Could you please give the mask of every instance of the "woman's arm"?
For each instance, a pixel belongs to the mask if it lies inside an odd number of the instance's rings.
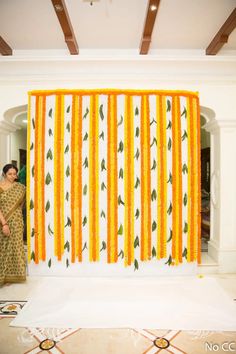
[[[10,234],[10,230],[8,225],[0,209],[0,219],[2,230],[4,235],[9,236]]]

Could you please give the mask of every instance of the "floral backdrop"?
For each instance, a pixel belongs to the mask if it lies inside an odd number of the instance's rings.
[[[44,261],[51,270],[59,261],[67,268],[74,264],[79,265],[84,262],[121,263],[125,266],[133,266],[136,271],[142,266],[142,262],[155,261],[157,265],[176,266],[184,262],[200,262],[200,154],[199,99],[197,93],[182,91],[170,91],[116,90],[71,90],[33,91],[29,93],[29,106],[27,174],[27,201],[28,261],[38,264]]]

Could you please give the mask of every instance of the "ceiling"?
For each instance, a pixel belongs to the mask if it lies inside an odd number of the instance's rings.
[[[65,0],[66,5],[70,19],[79,48],[79,55],[90,54],[95,56],[102,52],[111,53],[115,51],[120,54],[129,52],[138,54],[143,33],[148,0],[104,0],[94,1],[93,5],[84,0]],[[150,47],[148,55],[164,52],[181,51],[205,51],[207,47],[236,6],[236,0],[161,0],[158,10],[152,34]],[[69,51],[64,39],[64,35],[59,22],[51,0],[0,0],[0,35],[13,50],[13,56],[22,51],[33,51],[37,50],[63,53],[68,56]],[[236,53],[236,28],[228,38],[228,43],[224,44],[218,55],[227,55],[231,53]]]

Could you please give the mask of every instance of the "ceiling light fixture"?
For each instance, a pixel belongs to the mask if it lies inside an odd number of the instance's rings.
[[[27,119],[23,119],[22,121],[23,123],[27,123],[29,121]]]
[[[157,10],[157,6],[155,5],[151,5],[150,8],[151,11],[156,11]]]

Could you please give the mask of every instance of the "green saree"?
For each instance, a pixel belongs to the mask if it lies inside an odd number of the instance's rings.
[[[8,224],[10,229],[10,236],[3,235],[2,228],[0,225],[0,284],[9,283],[21,282],[26,280],[26,264],[23,240],[23,226],[22,207],[25,197],[25,186],[17,182],[15,182],[13,186],[7,190],[3,190],[0,186],[0,209],[4,216],[4,217]]]

